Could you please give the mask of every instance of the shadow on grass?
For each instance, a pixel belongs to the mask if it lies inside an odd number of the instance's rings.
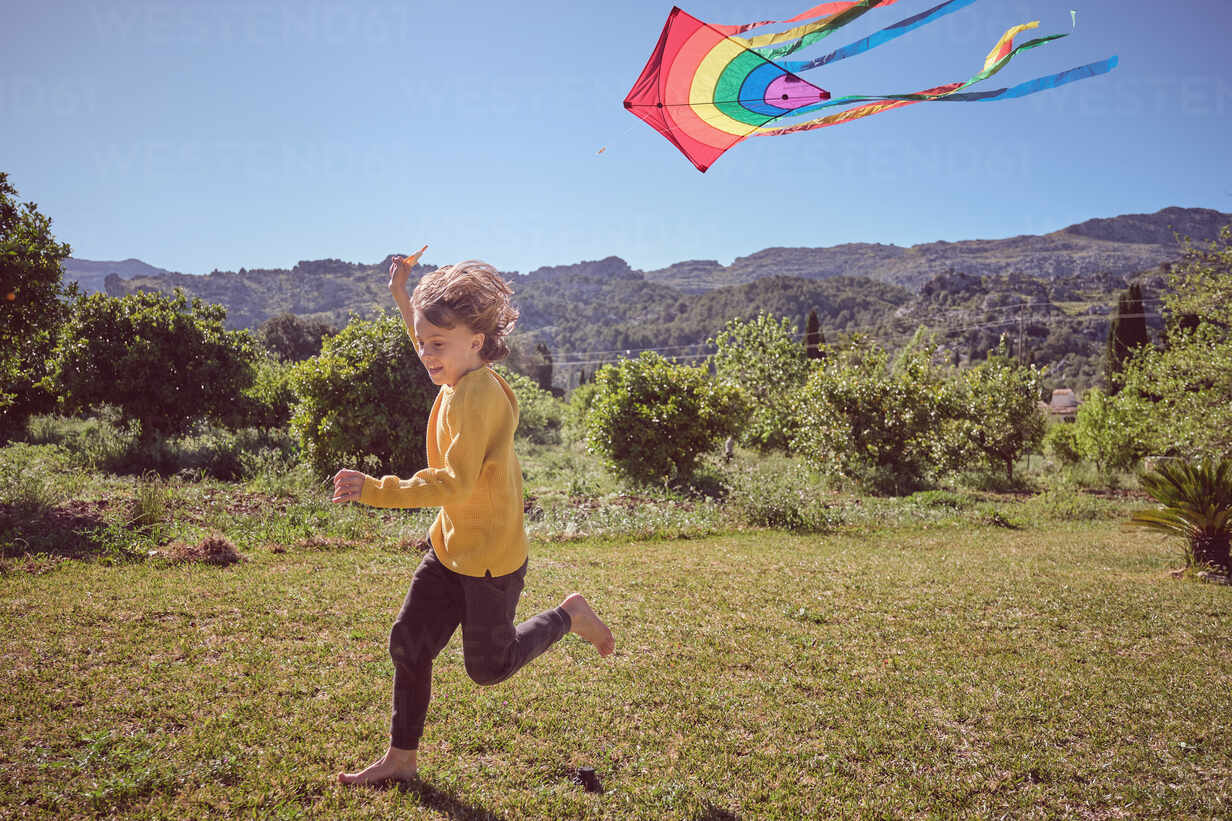
[[[396,789],[402,794],[414,796],[422,806],[432,809],[450,819],[457,819],[461,821],[504,821],[504,817],[484,808],[464,801],[455,794],[438,788],[420,779],[409,782],[395,782],[385,785],[383,789]]]
[[[28,554],[43,554],[61,558],[82,559],[95,558],[113,553],[105,537],[108,527],[105,517],[106,503],[74,500],[58,506],[33,508],[9,503],[0,503],[0,552],[5,558],[18,557]]]

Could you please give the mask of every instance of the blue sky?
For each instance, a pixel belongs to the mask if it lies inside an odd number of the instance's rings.
[[[293,265],[297,260],[331,257],[368,262],[430,242],[425,261],[438,264],[479,256],[510,272],[616,255],[645,270],[692,258],[732,259],[771,246],[826,246],[849,242],[915,243],[1044,233],[1082,220],[1181,205],[1231,211],[1232,5],[1224,0],[1163,4],[1113,0],[985,0],[871,52],[809,73],[807,79],[837,94],[907,92],[972,75],[1005,28],[1039,18],[1041,33],[1071,31],[1070,8],[1078,11],[1074,35],[1020,56],[983,87],[999,87],[1117,54],[1121,64],[1113,73],[1022,100],[979,104],[921,104],[829,130],[744,141],[701,175],[667,141],[622,109],[621,101],[644,64],[672,3],[652,0],[448,3],[279,1],[169,2],[6,0],[0,46],[0,163],[25,200],[35,200],[79,258],[141,260],[183,273]],[[727,23],[791,16],[812,4],[807,0],[695,0],[683,8],[704,20]],[[817,55],[930,6],[930,0],[903,0],[871,13],[808,52]]]

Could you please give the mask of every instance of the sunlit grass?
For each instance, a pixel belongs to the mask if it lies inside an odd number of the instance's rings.
[[[342,789],[332,773],[369,762],[386,744],[390,673],[385,637],[419,556],[386,536],[344,543],[310,542],[310,515],[275,544],[273,529],[243,542],[247,562],[223,568],[146,561],[116,565],[71,561],[35,574],[11,566],[0,579],[0,627],[7,637],[0,675],[0,817],[250,818],[377,818],[1224,817],[1232,813],[1232,736],[1227,719],[1232,703],[1232,588],[1173,579],[1175,546],[1103,519],[1008,529],[964,520],[814,537],[763,531],[705,538],[534,543],[523,615],[554,605],[573,589],[587,592],[618,634],[618,654],[606,661],[573,637],[497,688],[480,689],[465,678],[456,637],[437,662],[434,701],[422,750],[422,783],[403,790]],[[596,768],[606,792],[588,794],[570,778],[580,765]]]

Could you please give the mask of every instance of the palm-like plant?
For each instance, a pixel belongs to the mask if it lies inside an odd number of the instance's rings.
[[[1232,571],[1229,561],[1229,545],[1232,540],[1232,458],[1191,463],[1179,460],[1166,462],[1140,478],[1141,486],[1162,506],[1158,509],[1135,512],[1131,518],[1131,523],[1185,538],[1187,563],[1192,566],[1212,565],[1226,573]]]

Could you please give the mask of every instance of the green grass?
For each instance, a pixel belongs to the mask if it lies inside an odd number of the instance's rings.
[[[365,764],[384,751],[391,669],[384,640],[419,556],[399,547],[384,519],[326,508],[357,536],[321,546],[299,538],[306,524],[240,538],[261,516],[238,508],[228,533],[248,559],[227,569],[170,563],[8,560],[0,579],[0,629],[6,634],[0,685],[0,817],[214,818],[787,818],[816,817],[1211,818],[1231,815],[1232,588],[1174,579],[1166,571],[1179,563],[1176,546],[1080,509],[1083,521],[1028,524],[1016,530],[981,524],[981,506],[998,505],[1007,518],[1036,519],[1005,501],[937,496],[881,505],[862,525],[835,535],[792,536],[772,531],[636,542],[613,538],[534,544],[522,615],[553,605],[575,588],[587,593],[617,632],[618,653],[606,661],[572,636],[503,685],[483,690],[465,678],[457,637],[437,661],[433,703],[421,753],[423,782],[402,790],[343,789],[332,782],[335,771]],[[569,777],[581,766],[595,767],[607,791],[588,794]],[[289,499],[284,503],[309,519],[320,504]],[[909,520],[915,508],[933,516],[898,527],[887,511]],[[171,495],[175,510],[195,498],[182,488]]]

